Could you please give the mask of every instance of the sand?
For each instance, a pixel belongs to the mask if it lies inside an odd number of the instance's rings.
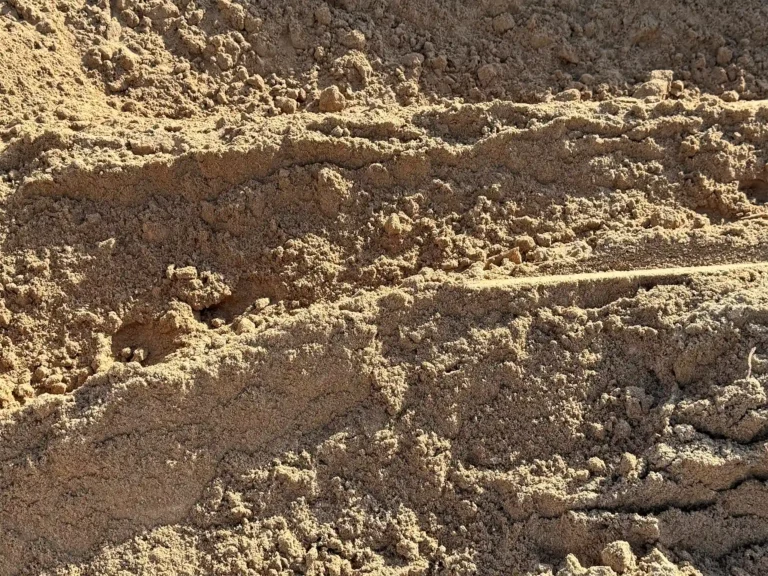
[[[342,0],[297,2],[178,0],[10,0],[0,3],[0,575],[352,575],[761,576],[768,570],[768,7],[759,1],[721,2]]]

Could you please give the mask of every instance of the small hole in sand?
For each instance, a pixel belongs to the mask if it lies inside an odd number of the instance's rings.
[[[150,365],[158,363],[177,349],[171,336],[160,331],[155,322],[145,324],[135,323],[124,326],[112,338],[112,353],[117,360],[125,362],[132,361],[137,361],[145,365]]]
[[[215,321],[219,321],[223,323],[231,323],[234,319],[243,314],[251,309],[255,302],[261,298],[267,297],[271,300],[275,300],[275,290],[270,290],[267,284],[254,280],[248,279],[241,281],[231,295],[215,305],[201,310],[200,315],[201,321],[210,324]]]
[[[755,179],[753,180],[747,180],[739,182],[739,188],[753,204],[764,205],[768,203],[768,182],[760,179]]]

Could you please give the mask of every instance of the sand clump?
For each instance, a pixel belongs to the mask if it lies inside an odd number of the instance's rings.
[[[13,0],[0,9],[0,574],[485,575],[756,575],[768,573],[768,331],[766,96],[765,6],[758,2],[731,4],[493,1],[456,3],[349,0],[307,2],[119,0],[108,2]]]

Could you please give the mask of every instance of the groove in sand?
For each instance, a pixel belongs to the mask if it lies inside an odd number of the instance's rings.
[[[720,265],[643,269],[619,271],[612,271],[521,277],[493,279],[471,281],[466,284],[471,287],[483,288],[514,287],[518,286],[578,283],[586,283],[615,280],[643,281],[648,280],[659,280],[667,278],[682,277],[699,274],[713,274],[755,269],[768,270],[768,262],[751,262]]]

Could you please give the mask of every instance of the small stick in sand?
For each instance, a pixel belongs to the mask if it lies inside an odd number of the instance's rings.
[[[752,372],[752,364],[755,352],[756,352],[756,347],[754,347],[750,350],[748,358],[748,370],[746,378],[748,379],[751,378]]]

